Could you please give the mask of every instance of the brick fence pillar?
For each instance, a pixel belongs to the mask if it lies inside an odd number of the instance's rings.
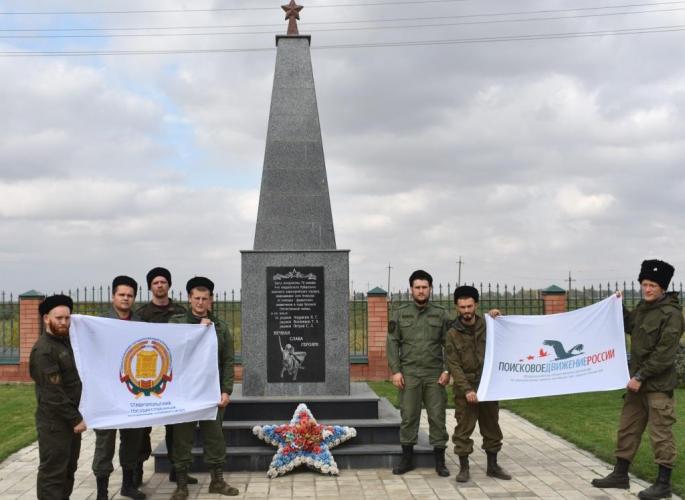
[[[567,310],[567,296],[565,290],[556,285],[553,285],[540,291],[543,302],[543,312],[545,315],[566,312]]]
[[[39,292],[32,290],[19,295],[19,366],[15,365],[16,371],[13,377],[6,377],[17,382],[27,382],[31,381],[29,370],[29,361],[30,353],[41,332],[42,324],[42,319],[39,314],[38,308],[45,296]]]
[[[388,328],[388,308],[387,291],[377,287],[367,293],[368,320],[368,369],[367,376],[369,380],[386,380],[390,377],[386,353],[386,344]]]

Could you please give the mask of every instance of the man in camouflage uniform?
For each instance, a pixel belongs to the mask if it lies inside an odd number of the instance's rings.
[[[456,425],[452,438],[455,454],[459,456],[460,470],[456,478],[456,482],[466,482],[470,479],[469,466],[469,456],[473,451],[473,441],[471,437],[477,422],[483,439],[482,447],[486,451],[487,459],[486,475],[508,481],[511,477],[497,464],[497,455],[501,448],[503,436],[498,422],[499,408],[497,401],[479,402],[477,398],[477,392],[483,370],[486,341],[486,324],[484,318],[477,309],[479,298],[478,290],[471,286],[459,286],[454,293],[454,301],[458,317],[449,323],[445,348],[448,368],[453,379]],[[488,313],[495,318],[501,313],[494,308]]]
[[[167,323],[173,315],[185,313],[186,309],[168,296],[172,283],[170,270],[162,267],[155,267],[148,272],[146,276],[148,288],[152,293],[152,301],[138,308],[135,312],[140,321],[152,323]],[[143,463],[150,457],[152,449],[150,437],[151,427],[143,428],[143,435],[141,439],[141,447],[136,472],[134,478],[134,484],[139,487],[142,483],[143,469]],[[171,425],[165,425],[165,440],[169,462],[173,462],[172,452],[173,448],[173,429]],[[169,481],[173,482],[177,481],[173,467],[169,475]],[[198,482],[196,478],[188,477],[189,484],[194,484]]]
[[[208,492],[231,496],[239,495],[239,491],[225,482],[223,472],[226,451],[222,426],[225,407],[229,404],[234,382],[234,355],[233,342],[228,326],[211,312],[214,283],[206,277],[194,277],[187,282],[186,288],[189,299],[190,310],[186,313],[172,317],[169,323],[180,323],[214,325],[217,338],[218,358],[216,367],[206,367],[209,370],[218,368],[220,385],[221,399],[218,403],[217,419],[199,422],[204,444],[204,459],[210,470],[211,478]],[[197,421],[173,425],[174,433],[173,465],[176,471],[177,487],[172,496],[171,500],[187,500],[189,493],[187,487],[188,472],[192,461],[192,445]]]
[[[403,474],[413,469],[413,448],[417,441],[422,403],[425,407],[428,415],[429,429],[429,442],[434,447],[435,468],[438,475],[445,477],[450,474],[445,465],[445,450],[448,437],[445,424],[446,396],[445,386],[449,383],[449,373],[445,367],[443,352],[446,332],[447,314],[444,308],[429,301],[432,289],[432,276],[423,270],[417,270],[410,276],[409,281],[413,302],[399,306],[392,312],[387,340],[387,356],[393,384],[399,389],[400,409],[401,414],[400,441],[402,448],[402,457],[400,463],[393,468],[393,474]]]
[[[29,361],[30,376],[35,382],[35,389],[37,401],[36,418],[39,452],[39,463],[37,479],[37,499],[42,500],[61,500],[69,498],[73,489],[75,473],[80,452],[81,435],[86,429],[86,425],[78,409],[82,388],[69,338],[70,317],[73,306],[72,298],[62,295],[53,295],[45,299],[39,307],[45,331],[38,339],[32,349]]]
[[[644,260],[639,276],[643,298],[630,313],[624,307],[624,321],[626,333],[631,336],[630,361],[629,365],[630,376],[620,418],[617,436],[616,463],[614,470],[605,477],[592,480],[593,487],[629,489],[628,469],[639,447],[643,432],[647,427],[658,471],[656,482],[638,494],[641,499],[671,498],[671,472],[676,459],[675,443],[672,429],[675,419],[673,392],[677,384],[675,359],[683,329],[683,315],[677,292],[667,292],[674,270],[673,266],[660,260]]]
[[[136,427],[136,429],[120,429],[119,459],[122,469],[122,480],[121,495],[139,500],[145,499],[146,495],[137,489],[134,480],[134,474],[138,465],[138,457],[144,430]],[[109,478],[113,470],[113,460],[117,429],[95,429],[96,439],[92,467],[97,483],[97,500],[107,500],[109,496],[108,490]],[[132,308],[138,289],[137,282],[129,276],[116,276],[112,283],[112,301],[109,309],[102,317],[127,321],[137,321],[138,317],[132,312]]]

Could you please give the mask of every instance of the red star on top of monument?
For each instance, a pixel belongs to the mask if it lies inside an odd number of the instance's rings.
[[[295,0],[290,0],[289,4],[281,6],[281,7],[286,13],[285,19],[289,21],[287,32],[287,35],[299,35],[298,27],[297,26],[297,22],[300,18],[299,13],[304,7],[296,4]]]

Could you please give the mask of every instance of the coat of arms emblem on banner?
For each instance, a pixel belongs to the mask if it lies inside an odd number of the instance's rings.
[[[162,340],[152,338],[138,339],[128,347],[124,353],[121,364],[120,373],[120,380],[136,398],[153,395],[160,397],[166,388],[167,382],[172,382],[172,363],[170,350]]]

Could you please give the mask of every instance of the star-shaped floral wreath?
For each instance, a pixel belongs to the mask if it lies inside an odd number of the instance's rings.
[[[340,472],[329,449],[356,436],[356,431],[353,427],[319,424],[305,404],[301,403],[297,408],[289,424],[257,426],[253,427],[253,433],[266,442],[278,447],[278,451],[274,456],[267,472],[268,477],[273,478],[286,473],[303,464],[324,474],[336,475]]]

